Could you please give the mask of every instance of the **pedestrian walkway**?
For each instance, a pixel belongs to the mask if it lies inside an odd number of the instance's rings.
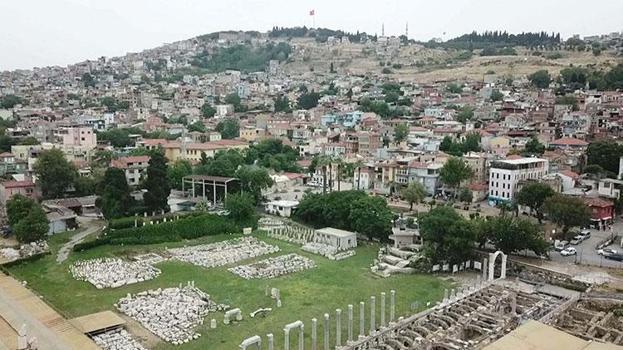
[[[39,350],[94,350],[99,349],[92,340],[78,330],[31,291],[9,276],[0,273],[0,349],[4,347],[15,350],[16,336],[17,330],[26,325],[28,339],[36,336]]]

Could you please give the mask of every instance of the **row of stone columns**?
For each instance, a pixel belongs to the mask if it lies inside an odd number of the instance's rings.
[[[292,330],[299,329],[298,342],[298,350],[304,350],[304,325],[302,321],[297,321],[284,326],[284,350],[290,350],[290,334]],[[323,314],[323,333],[322,350],[329,350],[331,346],[331,322],[329,313]],[[347,310],[347,331],[346,344],[354,341],[354,306],[349,304]],[[342,346],[342,309],[335,309],[335,346],[338,347]],[[370,320],[369,335],[373,335],[377,331],[376,316],[376,296],[370,296]],[[366,337],[365,328],[365,318],[366,308],[365,302],[360,302],[359,317],[359,339]],[[314,317],[311,321],[311,350],[318,350],[318,320]],[[382,292],[380,300],[380,328],[387,326],[386,319],[386,293]],[[245,350],[249,347],[256,346],[257,350],[261,349],[261,338],[258,342],[259,335],[244,340],[240,347],[241,349]],[[390,290],[389,324],[395,321],[395,301],[396,291]],[[267,334],[267,344],[269,350],[274,350],[274,334]]]

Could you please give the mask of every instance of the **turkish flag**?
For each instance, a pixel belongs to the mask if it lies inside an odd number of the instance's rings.
[[[315,14],[315,10],[310,10],[309,14],[310,16],[314,16]]]

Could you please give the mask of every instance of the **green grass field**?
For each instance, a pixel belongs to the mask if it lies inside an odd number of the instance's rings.
[[[97,290],[90,283],[73,280],[67,268],[73,261],[105,256],[129,256],[144,252],[161,250],[167,247],[213,242],[233,237],[225,236],[208,237],[190,242],[128,247],[110,246],[101,247],[85,252],[71,254],[69,260],[61,264],[55,262],[55,252],[69,236],[53,237],[50,243],[53,254],[35,262],[13,267],[9,271],[20,280],[26,280],[29,286],[60,312],[69,318],[105,310],[114,310],[113,304],[128,293],[134,293],[149,289],[171,287],[193,279],[197,287],[210,294],[215,301],[241,308],[244,318],[243,322],[227,325],[222,324],[223,314],[210,314],[199,331],[203,337],[182,346],[174,346],[161,341],[154,349],[196,349],[227,350],[236,349],[244,338],[255,335],[275,334],[276,347],[283,347],[283,325],[298,320],[306,323],[306,334],[309,339],[312,317],[319,320],[320,335],[323,313],[330,313],[334,328],[335,308],[342,308],[343,340],[346,336],[347,304],[355,304],[355,322],[357,326],[359,301],[366,301],[366,327],[369,327],[369,299],[372,294],[377,296],[377,323],[380,322],[380,292],[387,292],[387,318],[389,314],[389,290],[394,289],[397,293],[396,317],[413,313],[411,306],[416,301],[421,305],[441,299],[444,288],[448,288],[448,283],[432,276],[422,275],[402,275],[385,279],[374,276],[368,268],[378,253],[378,245],[370,245],[357,248],[357,255],[338,262],[304,252],[294,245],[260,236],[265,241],[280,246],[282,251],[276,255],[294,252],[314,259],[317,264],[316,268],[270,280],[245,280],[227,271],[226,267],[207,269],[184,263],[170,261],[159,264],[162,274],[155,280],[114,289]],[[280,288],[283,305],[278,310],[273,300],[265,296],[266,286]],[[272,307],[273,311],[261,318],[250,318],[248,314],[261,307]],[[215,318],[219,323],[217,330],[209,329],[210,318]],[[291,339],[293,345],[297,339]],[[265,256],[254,260],[262,260]]]

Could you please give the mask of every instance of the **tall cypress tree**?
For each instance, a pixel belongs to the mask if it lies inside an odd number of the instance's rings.
[[[147,178],[145,182],[145,187],[147,191],[144,196],[144,203],[149,211],[167,210],[167,200],[171,190],[167,175],[168,173],[168,169],[167,160],[161,152],[157,152],[152,155],[147,170]]]

